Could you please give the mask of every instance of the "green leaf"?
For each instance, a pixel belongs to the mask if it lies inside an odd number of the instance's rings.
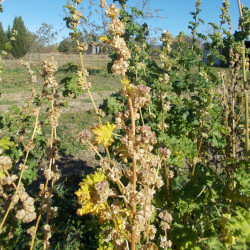
[[[217,237],[213,237],[211,238],[207,241],[207,245],[208,245],[210,250],[216,250],[225,249],[225,248],[222,243],[221,243]]]
[[[204,20],[200,18],[198,18],[199,21],[203,24],[204,24]]]
[[[215,29],[219,29],[219,28],[216,24],[212,23],[207,23],[210,25]]]
[[[10,141],[10,138],[8,137],[3,137],[0,141],[0,148],[9,149],[14,146],[14,142]]]

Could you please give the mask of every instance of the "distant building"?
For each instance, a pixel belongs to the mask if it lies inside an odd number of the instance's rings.
[[[98,54],[102,52],[101,46],[97,43],[88,43],[88,50],[85,52],[88,54]]]

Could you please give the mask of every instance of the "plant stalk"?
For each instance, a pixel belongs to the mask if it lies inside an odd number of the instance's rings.
[[[167,195],[168,207],[170,207],[171,201],[170,192],[170,188],[169,177],[168,170],[167,166],[166,159],[164,159],[164,163],[165,175],[166,179]]]
[[[132,205],[133,221],[132,226],[132,230],[131,249],[134,250],[135,250],[136,246],[136,234],[133,228],[134,224],[134,220],[136,213],[136,205]],[[135,137],[135,122],[134,111],[131,98],[129,96],[128,99],[128,103],[130,111],[131,118],[132,132]],[[133,159],[132,172],[133,172],[132,183],[133,191],[136,191],[136,183],[137,179],[136,172],[136,161],[137,160]]]
[[[242,41],[242,49],[243,47],[242,54],[242,60],[243,78],[243,83],[245,90],[245,121],[246,139],[245,137],[246,145],[246,156],[248,157],[250,154],[249,134],[249,122],[248,117],[249,119],[248,111],[249,113],[248,93],[248,87],[246,74],[246,70],[245,49],[245,44],[243,39]],[[238,0],[238,7],[240,16],[242,19],[242,13],[241,2],[242,1]],[[241,26],[241,30],[243,30],[243,29]]]

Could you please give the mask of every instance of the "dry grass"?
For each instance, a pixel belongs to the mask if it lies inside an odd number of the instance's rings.
[[[19,59],[5,59],[3,61],[5,65],[2,80],[3,78],[1,89],[2,95],[0,98],[0,111],[6,111],[13,105],[22,106],[30,95],[29,79],[30,79],[26,69],[21,64]],[[84,55],[84,64],[87,69],[91,69],[100,70],[100,71],[90,75],[88,79],[92,84],[92,90],[94,98],[98,105],[102,103],[103,99],[120,88],[120,81],[119,77],[109,77],[105,67],[110,60],[107,55]],[[37,89],[41,91],[42,85],[42,79],[39,73],[42,61],[51,61],[53,56],[58,65],[61,66],[69,62],[73,62],[78,65],[80,64],[79,56],[74,54],[69,55],[60,53],[47,53],[42,54],[27,54],[22,60],[29,62],[38,77]],[[85,94],[76,99],[69,99],[69,107],[65,109],[65,112],[75,112],[81,110],[86,110],[92,107],[92,103],[88,102],[89,97]],[[66,72],[59,72],[57,75],[57,81],[60,82],[60,80],[69,74]]]

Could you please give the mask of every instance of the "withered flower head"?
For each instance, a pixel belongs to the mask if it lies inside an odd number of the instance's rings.
[[[112,18],[112,19],[117,18],[120,12],[120,9],[118,8],[116,8],[115,4],[111,4],[105,11],[106,16]]]

